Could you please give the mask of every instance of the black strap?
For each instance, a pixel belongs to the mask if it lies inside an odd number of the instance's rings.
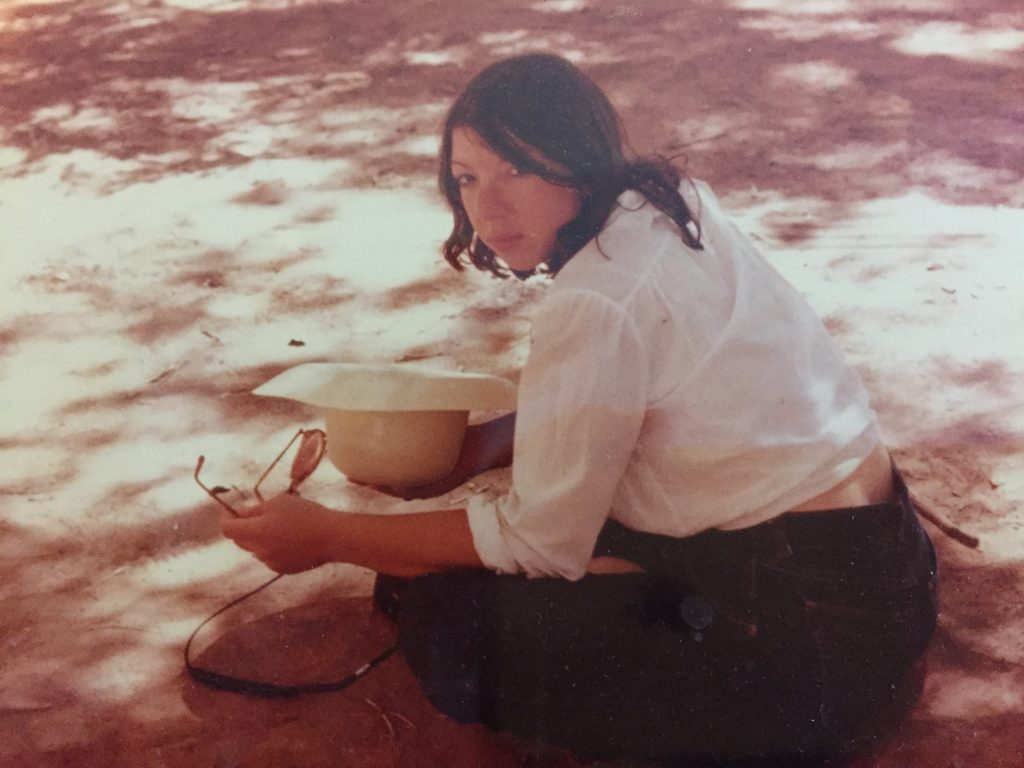
[[[288,685],[237,677],[194,665],[191,659],[191,647],[199,632],[212,620],[278,581],[283,576],[279,574],[256,588],[233,600],[217,610],[202,621],[190,635],[184,647],[184,660],[187,673],[197,682],[213,688],[264,698],[278,698],[298,696],[304,694],[333,692],[345,689],[363,677],[374,668],[396,652],[400,646],[395,643],[342,679],[328,682]]]

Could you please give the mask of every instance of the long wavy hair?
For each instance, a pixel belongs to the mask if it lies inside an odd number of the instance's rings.
[[[548,54],[533,54],[504,59],[485,68],[467,86],[453,104],[444,123],[438,184],[453,214],[453,228],[442,249],[445,259],[459,271],[469,264],[504,278],[510,274],[493,251],[475,234],[451,169],[452,133],[456,127],[471,128],[494,152],[523,172],[536,175],[552,183],[580,191],[580,213],[558,231],[555,250],[546,263],[546,271],[556,274],[585,244],[599,234],[623,190],[635,189],[677,224],[681,239],[691,248],[702,249],[699,225],[678,191],[681,174],[665,157],[627,158],[623,148],[623,133],[619,117],[604,92],[588,77],[563,58]]]

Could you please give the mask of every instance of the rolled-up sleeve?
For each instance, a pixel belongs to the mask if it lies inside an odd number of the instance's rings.
[[[500,498],[473,497],[468,504],[469,523],[477,553],[488,567],[499,572],[578,579],[584,575],[598,535],[607,517],[618,485],[634,451],[644,417],[647,399],[649,361],[636,328],[620,307],[600,294],[572,289],[549,296],[534,321],[531,348],[520,382],[511,490]]]

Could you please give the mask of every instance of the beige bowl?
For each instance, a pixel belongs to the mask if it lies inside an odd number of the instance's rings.
[[[442,478],[454,468],[460,454],[470,410],[507,410],[515,407],[516,387],[507,380],[484,374],[444,371],[413,364],[345,364],[309,363],[283,372],[255,390],[256,394],[288,398],[322,407],[325,413],[328,459],[351,480],[364,483],[399,486],[424,484]]]
[[[470,412],[465,410],[417,411],[366,411],[328,410],[325,414],[327,441],[327,456],[336,467],[351,480],[364,483],[387,485],[420,485],[442,478],[453,470],[460,455]]]

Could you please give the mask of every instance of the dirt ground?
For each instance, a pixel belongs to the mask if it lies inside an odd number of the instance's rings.
[[[425,360],[515,377],[524,352],[530,309],[545,286],[454,273],[437,256],[447,223],[433,184],[437,130],[447,103],[471,74],[496,57],[531,50],[557,51],[575,60],[609,90],[638,150],[678,155],[692,175],[706,179],[782,272],[807,295],[867,382],[889,443],[919,499],[981,540],[972,551],[930,527],[940,556],[942,612],[922,701],[893,740],[849,767],[1024,767],[1024,302],[1024,10],[1018,0],[655,0],[626,4],[597,0],[375,3],[338,0],[8,0],[0,9],[0,766],[236,767],[516,766],[530,764],[523,746],[433,713],[398,656],[343,693],[267,702],[208,690],[186,679],[181,645],[202,617],[270,575],[219,537],[216,513],[190,478],[198,454],[207,455],[206,480],[245,489],[298,426],[318,424],[316,412],[248,393],[281,369],[309,360]],[[369,607],[370,573],[335,565],[281,581],[201,642],[203,660],[220,668],[300,681],[343,675],[391,641],[392,628]],[[304,492],[342,508],[396,512],[406,507],[351,486],[325,465]],[[562,754],[548,763],[572,768],[585,762]],[[497,472],[479,483],[499,487],[508,479]]]

